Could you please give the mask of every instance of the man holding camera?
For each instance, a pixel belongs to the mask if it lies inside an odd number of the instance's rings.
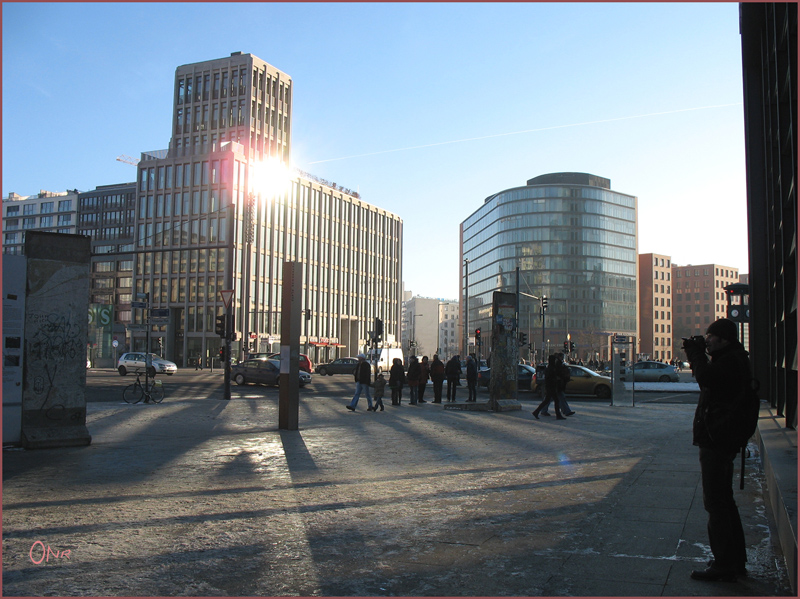
[[[737,575],[746,575],[745,565],[747,560],[744,533],[732,490],[734,461],[742,440],[736,439],[730,422],[737,417],[735,411],[741,409],[737,400],[751,380],[750,361],[747,353],[737,338],[737,325],[728,319],[719,319],[708,327],[705,337],[697,336],[684,339],[683,348],[689,360],[693,374],[701,389],[693,425],[693,444],[699,446],[704,508],[709,514],[707,529],[713,558],[707,569],[692,571],[691,578],[707,581],[735,581]]]

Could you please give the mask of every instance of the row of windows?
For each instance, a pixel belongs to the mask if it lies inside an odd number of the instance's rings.
[[[97,273],[105,272],[126,271],[133,271],[133,260],[121,260],[119,261],[111,260],[109,261],[98,261],[93,263],[93,271]]]
[[[99,208],[107,209],[122,208],[135,199],[135,195],[131,193],[120,194],[99,195],[85,196],[80,198],[80,209],[84,210],[101,209]]]
[[[671,303],[671,299],[670,298],[666,298],[666,305],[665,302],[665,298],[661,297],[661,298],[656,297],[655,299],[654,297],[654,305],[657,306],[664,306],[669,307]]]
[[[189,104],[189,103],[229,97],[246,94],[247,74],[247,68],[243,66],[230,70],[222,70],[214,73],[206,72],[201,75],[187,75],[178,79],[176,85],[176,104]],[[252,78],[252,88],[254,98],[260,94],[262,99],[272,99],[281,102],[290,102],[290,87],[276,77],[274,78],[262,69],[254,68]]]
[[[225,243],[227,236],[227,217],[203,218],[181,221],[174,221],[139,224],[136,242],[138,247],[182,246],[211,243]]]
[[[223,187],[229,180],[229,168],[227,159],[216,159],[208,161],[144,168],[140,168],[140,181],[139,187],[142,192],[194,186],[223,184]]]
[[[701,276],[699,268],[691,269],[687,268],[676,269],[676,275],[678,278],[685,277],[687,278],[693,276],[697,277]],[[738,272],[734,270],[715,267],[715,275],[738,280]],[[704,268],[702,272],[702,276],[710,276],[710,268]]]
[[[660,271],[654,271],[654,280],[671,280],[671,274],[670,272]]]
[[[20,244],[25,242],[25,232],[20,233],[16,232],[4,233],[4,246],[15,244]],[[65,234],[73,234],[74,230],[71,228],[65,228],[61,229],[51,229],[46,232],[55,232]],[[4,253],[11,253],[9,254],[19,253],[18,248],[8,248],[4,247]],[[12,249],[14,251],[6,251]]]
[[[22,217],[22,229],[49,228],[56,226],[69,226],[73,224],[73,214],[58,214],[55,222],[52,216],[44,216],[38,217],[38,224],[37,217]],[[20,218],[11,218],[4,221],[4,231],[14,231],[20,229]]]
[[[23,204],[23,215],[50,214],[54,212],[54,201],[37,203],[29,203]],[[58,203],[58,212],[68,212],[72,211],[72,200],[60,200]],[[9,205],[4,207],[6,208],[6,218],[20,215],[19,205]],[[37,206],[39,207],[38,213]]]
[[[670,259],[666,259],[666,260],[662,257],[660,257],[654,256],[654,266],[658,267],[658,266],[670,268],[671,263]]]

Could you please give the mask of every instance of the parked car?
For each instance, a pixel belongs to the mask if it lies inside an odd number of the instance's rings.
[[[358,359],[353,357],[347,357],[345,358],[338,358],[329,363],[319,365],[315,368],[315,372],[321,375],[348,374],[354,374],[354,371],[358,362]],[[371,363],[371,371],[375,373],[375,365]]]
[[[570,395],[594,395],[602,399],[610,398],[612,393],[611,378],[580,365],[566,364],[570,371],[570,379],[565,389],[565,394]],[[537,367],[536,390],[541,394],[544,390],[545,377],[547,368],[545,364],[539,364]]]
[[[118,361],[118,371],[121,376],[125,376],[129,372],[145,372],[146,368],[146,360],[147,354],[144,352],[127,352],[120,357]],[[177,372],[177,365],[173,362],[164,359],[152,353],[150,353],[151,365],[147,374],[152,378],[157,374],[165,373],[171,375]]]
[[[517,364],[517,379],[518,389],[523,390],[530,390],[535,388],[536,374],[536,370],[531,366],[523,364]],[[485,368],[478,371],[478,386],[488,387],[491,376],[491,368]]]
[[[310,374],[313,372],[313,365],[307,354],[299,354],[299,369]],[[248,356],[248,359],[259,359],[263,358],[280,360],[281,356],[280,353],[253,353]]]
[[[622,380],[631,380],[643,382],[679,382],[679,377],[674,367],[668,364],[654,361],[644,361],[635,363],[632,367],[626,368],[624,377],[621,377]]]
[[[565,391],[566,394],[590,394],[602,399],[606,399],[610,398],[612,393],[611,378],[600,374],[585,367],[571,364],[569,366],[571,379],[567,384]]]
[[[236,364],[231,367],[231,379],[239,385],[245,385],[251,383],[276,386],[279,386],[280,380],[280,360],[259,359],[249,359]],[[299,386],[303,387],[311,382],[311,375],[303,371],[299,371]]]

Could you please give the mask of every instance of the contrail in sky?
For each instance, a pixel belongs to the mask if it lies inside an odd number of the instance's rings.
[[[486,139],[550,130],[627,120],[685,112],[736,106],[742,106],[741,102],[736,103],[690,108],[638,115],[561,125],[504,133],[420,145],[393,149],[329,159],[314,161],[308,164],[316,164],[369,156],[419,149]]]

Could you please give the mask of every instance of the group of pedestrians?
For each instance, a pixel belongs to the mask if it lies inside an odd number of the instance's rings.
[[[570,408],[566,400],[565,389],[571,378],[569,367],[564,362],[564,356],[560,352],[552,355],[548,359],[548,364],[545,372],[544,397],[542,402],[532,413],[534,418],[538,420],[540,415],[549,416],[548,408],[551,402],[553,403],[557,420],[565,420],[567,416],[575,414]]]
[[[364,354],[359,354],[354,376],[356,385],[354,397],[346,407],[351,411],[355,411],[362,392],[366,395],[369,411],[384,411],[383,395],[387,386],[391,389],[391,405],[401,405],[403,388],[408,387],[410,396],[409,405],[417,405],[429,402],[424,398],[429,380],[432,384],[434,397],[432,403],[442,404],[444,382],[447,381],[447,402],[456,402],[456,390],[461,384],[461,366],[460,355],[453,356],[446,364],[441,361],[437,353],[430,362],[426,355],[419,359],[415,356],[410,357],[407,373],[400,358],[395,358],[389,372],[388,382],[382,373],[378,373],[375,383],[371,383],[371,368]],[[477,384],[478,372],[476,359],[471,354],[466,361],[466,379],[468,390],[468,402],[477,401]],[[370,390],[372,386],[375,391],[375,406]]]

